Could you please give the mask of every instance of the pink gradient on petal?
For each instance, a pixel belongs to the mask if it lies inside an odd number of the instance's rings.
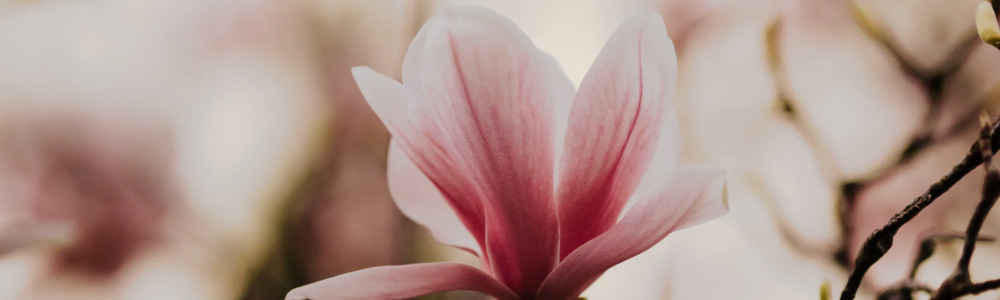
[[[635,190],[656,148],[661,124],[668,110],[676,81],[676,55],[660,16],[650,11],[630,18],[609,39],[582,83],[570,113],[569,128],[566,134],[558,191],[561,236],[560,257],[564,257],[584,243],[604,232],[614,224],[626,202]],[[679,144],[666,146],[679,148]]]
[[[636,190],[639,191],[644,191],[662,184],[662,179],[667,177],[679,167],[681,156],[681,137],[679,121],[675,110],[671,109],[663,118],[656,147],[654,152],[649,160],[648,167],[643,175]],[[635,196],[628,201],[634,202]]]
[[[489,275],[473,267],[457,263],[425,263],[408,265],[376,267],[353,272],[300,287],[289,292],[285,300],[365,300],[388,299],[406,299],[439,292],[454,290],[467,290],[480,292],[495,297],[500,300],[515,300],[519,299],[512,291]]]
[[[448,153],[448,159],[428,160],[425,166],[408,151],[417,164],[446,195],[453,195],[461,201],[481,200],[484,208],[486,251],[496,276],[521,295],[532,294],[557,261],[558,231],[552,189],[554,145],[554,97],[562,95],[556,85],[564,82],[554,79],[551,60],[535,48],[528,38],[510,21],[486,9],[474,7],[451,8],[427,23],[412,43],[403,65],[403,82],[412,102],[410,114],[412,125],[425,141]],[[432,168],[438,165],[457,165],[467,169],[466,180],[474,194],[454,194],[450,185],[441,184]],[[408,145],[401,143],[405,151]]]
[[[466,181],[465,175],[467,171],[458,165],[450,164],[431,165],[426,161],[433,160],[441,161],[450,156],[437,146],[418,139],[420,135],[412,126],[407,113],[408,101],[409,97],[401,84],[386,76],[378,73],[366,67],[357,67],[352,69],[356,82],[368,102],[405,153],[408,148],[421,150],[413,150],[408,153],[414,163],[426,174],[434,174],[433,182],[440,187],[461,220],[480,244],[484,243],[482,204],[475,195],[474,187]],[[471,195],[467,197],[456,197],[456,195]]]
[[[465,227],[453,209],[437,188],[416,166],[406,155],[395,141],[389,144],[388,165],[388,178],[390,191],[393,199],[399,208],[407,217],[429,229],[434,238],[442,243],[460,248],[481,257],[478,243]]]
[[[403,63],[403,84],[362,66],[352,70],[363,95],[394,137],[390,152],[390,187],[399,208],[415,221],[427,227],[438,240],[482,255],[487,273],[469,268],[436,273],[437,266],[421,265],[376,268],[343,275],[292,292],[289,299],[313,293],[330,297],[313,299],[363,299],[404,298],[453,289],[471,289],[513,299],[573,299],[607,269],[647,249],[673,231],[712,219],[726,213],[724,172],[706,168],[677,169],[680,152],[678,122],[671,106],[677,72],[676,57],[660,16],[652,12],[641,13],[625,22],[606,44],[574,99],[572,86],[551,57],[540,52],[512,21],[480,7],[451,8],[427,22],[415,37]],[[615,224],[628,201],[638,199],[621,221]],[[484,279],[496,280],[510,295],[498,291]],[[558,193],[555,180],[556,157],[559,157]],[[468,278],[448,277],[457,272]],[[633,196],[641,186],[642,196]]]
[[[725,174],[722,170],[703,167],[683,167],[666,179],[667,184],[663,188],[644,196],[626,214],[620,222],[603,234],[583,245],[565,258],[546,280],[538,294],[538,299],[571,299],[578,296],[588,286],[609,268],[648,249],[674,231],[692,226],[721,216],[728,212],[728,204],[726,199]]]

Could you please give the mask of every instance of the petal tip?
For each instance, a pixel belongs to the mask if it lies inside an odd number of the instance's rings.
[[[309,300],[311,299],[307,296],[303,295],[300,288],[296,288],[289,291],[286,295],[285,300]]]
[[[711,168],[714,173],[714,177],[706,187],[701,197],[710,200],[706,204],[716,208],[711,210],[714,214],[710,217],[706,218],[706,221],[720,217],[727,214],[729,212],[728,185],[728,181],[726,173],[724,170],[720,169]]]
[[[654,10],[646,8],[646,9],[639,10],[641,11],[635,15],[637,16],[646,18],[650,18],[647,20],[651,21],[655,22],[657,18],[658,19],[662,22],[662,16]]]
[[[640,28],[649,29],[661,29],[666,30],[666,26],[664,21],[662,15],[655,11],[648,9],[644,9],[634,15],[625,22],[625,23],[634,22],[641,24]]]
[[[360,78],[358,77],[364,77],[372,75],[374,73],[378,73],[375,71],[367,66],[356,66],[351,68],[351,72],[356,81]]]
[[[689,209],[689,213],[679,221],[676,230],[680,230],[708,222],[726,215],[729,213],[728,185],[725,171],[720,169],[701,167],[684,167],[688,170],[696,170],[700,168],[697,172],[704,172],[702,176],[707,176],[712,178],[705,182],[693,206]]]
[[[718,183],[712,183],[715,184],[721,185],[720,189],[720,193],[719,197],[721,198],[721,202],[724,209],[722,215],[728,213],[730,208],[728,194],[728,187],[727,178],[724,172],[723,174],[718,180],[717,178]]]

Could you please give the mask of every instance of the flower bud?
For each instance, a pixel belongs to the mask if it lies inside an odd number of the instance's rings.
[[[985,42],[996,47],[1000,47],[1000,26],[998,28],[997,17],[990,2],[984,1],[978,6],[976,14],[976,24],[978,33],[981,39]]]
[[[824,281],[820,288],[820,300],[830,300],[832,299],[830,283],[829,281]]]

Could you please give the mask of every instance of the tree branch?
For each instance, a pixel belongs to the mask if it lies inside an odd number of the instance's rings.
[[[891,218],[886,225],[874,231],[865,242],[860,250],[840,298],[842,300],[849,300],[854,299],[866,272],[872,265],[884,256],[887,251],[891,248],[894,236],[902,226],[911,220],[967,174],[984,162],[980,143],[978,139],[971,147],[965,157],[937,182],[933,184],[921,195],[916,198],[900,212]],[[995,122],[990,126],[989,145],[990,151],[995,152],[1000,144],[1000,135],[997,130],[1000,123]]]
[[[946,279],[930,299],[955,299],[964,295],[964,291],[968,290],[968,286],[972,285],[969,267],[971,260],[982,225],[1000,195],[1000,173],[992,164],[991,160],[994,153],[990,144],[991,133],[989,123],[989,117],[984,114],[982,118],[984,125],[980,136],[981,154],[983,165],[986,170],[982,191],[982,197],[967,227],[964,247],[954,273]]]

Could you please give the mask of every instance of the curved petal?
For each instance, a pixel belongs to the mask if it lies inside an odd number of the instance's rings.
[[[495,297],[500,300],[517,300],[518,298],[512,291],[493,278],[479,270],[470,266],[458,263],[425,263],[397,266],[384,266],[365,269],[330,278],[294,289],[286,295],[286,300],[361,300],[406,299],[439,292],[455,290],[467,290],[479,292]]]
[[[458,216],[438,189],[417,167],[403,151],[395,140],[390,142],[387,167],[389,189],[395,203],[402,213],[415,222],[427,228],[435,239],[442,243],[464,249],[480,257],[480,249],[476,240],[464,226]]]
[[[450,153],[422,136],[421,132],[414,128],[409,118],[409,111],[413,104],[402,85],[394,80],[367,67],[354,67],[352,72],[362,94],[373,110],[381,120],[400,147],[425,174],[434,174],[433,182],[441,189],[460,220],[481,246],[485,241],[483,207],[477,196],[478,192],[468,178],[471,171],[460,164],[439,163],[449,161]]]
[[[636,190],[643,191],[662,185],[662,179],[667,178],[675,171],[679,165],[681,156],[681,133],[678,118],[675,110],[671,109],[665,114],[660,130],[655,150],[648,163],[648,167],[644,174]]]
[[[668,184],[661,189],[642,197],[626,214],[621,221],[603,234],[586,243],[570,254],[561,262],[545,281],[538,295],[538,299],[549,299],[558,300],[575,298],[607,269],[650,248],[673,231],[692,226],[723,215],[728,211],[725,188],[725,175],[722,170],[702,167],[682,167],[669,177]]]
[[[558,226],[553,194],[554,152],[553,123],[555,98],[563,94],[555,87],[559,82],[553,74],[559,71],[510,20],[482,7],[457,7],[429,20],[416,36],[404,60],[402,73],[404,84],[411,101],[409,115],[411,124],[435,149],[447,153],[446,159],[424,160],[412,154],[426,150],[407,148],[406,143],[400,143],[417,165],[454,202],[481,201],[484,217],[485,248],[494,273],[506,284],[521,295],[533,294],[558,260]],[[466,169],[467,183],[476,193],[452,192],[454,186],[444,183],[441,178],[455,175],[440,173],[444,166],[455,166]]]
[[[570,113],[569,126],[565,139],[565,147],[561,162],[558,189],[559,213],[562,238],[560,251],[562,258],[587,241],[601,234],[613,225],[626,202],[634,192],[655,150],[663,118],[669,112],[676,79],[676,56],[660,15],[650,11],[628,19],[609,39],[581,84]]]

